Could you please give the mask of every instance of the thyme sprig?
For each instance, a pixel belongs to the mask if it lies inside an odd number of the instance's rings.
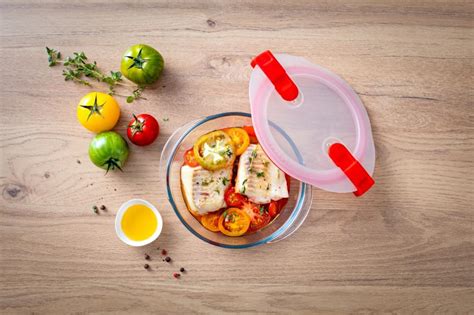
[[[64,65],[63,74],[65,81],[71,81],[88,86],[92,86],[91,80],[92,81],[102,82],[107,84],[109,89],[108,94],[112,95],[125,96],[120,94],[116,93],[116,87],[121,86],[133,88],[132,95],[126,96],[126,101],[130,103],[138,99],[145,99],[141,95],[145,88],[141,86],[124,82],[120,71],[110,71],[110,74],[103,73],[97,66],[96,61],[90,62],[84,52],[74,52],[72,56],[70,56],[63,60],[60,52],[52,48],[46,47],[46,51],[48,56],[48,62],[50,67],[54,66],[60,63]]]

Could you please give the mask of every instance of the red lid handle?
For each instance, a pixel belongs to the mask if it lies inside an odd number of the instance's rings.
[[[371,176],[367,172],[364,168],[354,157],[350,152],[343,144],[339,143],[334,143],[329,148],[329,156],[333,161],[346,175],[356,188],[354,195],[358,197],[361,196],[373,186],[375,182]]]
[[[292,101],[296,99],[298,95],[298,88],[288,75],[285,70],[269,50],[268,50],[256,56],[251,62],[251,66],[254,68],[257,64],[273,84],[278,92],[284,100],[288,101]]]

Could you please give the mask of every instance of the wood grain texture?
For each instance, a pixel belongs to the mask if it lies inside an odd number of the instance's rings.
[[[474,176],[473,79],[473,5],[468,1],[213,1],[117,2],[113,4],[97,1],[0,1],[1,88],[0,139],[0,313],[55,313],[78,312],[117,313],[385,313],[474,313],[473,180]],[[313,208],[303,226],[289,240],[248,250],[233,251],[210,246],[191,235],[173,213],[158,180],[158,157],[167,138],[177,127],[200,116],[233,110],[248,111],[249,58],[266,49],[303,56],[343,76],[361,96],[371,118],[377,153],[374,188],[362,198],[314,190]],[[133,148],[125,173],[104,175],[88,161],[87,148],[91,135],[76,122],[75,105],[89,89],[63,81],[60,68],[48,69],[44,49],[46,45],[60,49],[66,55],[82,49],[104,69],[118,70],[121,53],[131,44],[146,42],[162,51],[167,67],[159,83],[146,93],[147,100],[127,105],[122,98],[122,117],[116,129],[122,134],[130,113],[149,112],[170,122],[161,122],[162,132],[158,142],[149,148]],[[132,197],[145,198],[158,205],[166,222],[162,236],[155,245],[140,249],[126,247],[114,236],[114,214],[119,205]],[[174,261],[169,266],[160,260],[156,246],[167,248]],[[96,217],[90,206],[104,203],[111,210]],[[143,268],[145,251],[152,254],[152,271],[146,272]],[[188,271],[180,281],[173,279],[171,273],[183,265]]]

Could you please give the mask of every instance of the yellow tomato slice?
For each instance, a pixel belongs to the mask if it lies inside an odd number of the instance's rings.
[[[229,135],[222,131],[213,131],[198,138],[193,147],[194,155],[198,163],[204,168],[210,170],[218,170],[232,165],[236,157],[234,145]]]
[[[222,211],[218,211],[216,212],[209,213],[207,214],[202,216],[200,221],[203,226],[207,229],[213,232],[217,232],[219,231],[218,222],[221,215]]]
[[[229,135],[231,139],[234,144],[236,151],[236,155],[238,156],[244,153],[248,146],[249,146],[250,140],[249,134],[243,129],[241,128],[226,128],[222,130]]]
[[[224,235],[231,236],[240,236],[244,234],[249,229],[250,223],[250,217],[246,213],[241,210],[237,208],[229,208],[223,212],[219,219],[218,224],[219,229]]]

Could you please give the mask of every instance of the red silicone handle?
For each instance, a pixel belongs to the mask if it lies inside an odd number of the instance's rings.
[[[269,50],[267,50],[254,58],[251,62],[251,66],[255,67],[257,64],[273,84],[276,90],[281,96],[284,100],[288,101],[292,101],[296,99],[298,95],[298,88],[292,80],[288,75],[285,70]]]
[[[356,188],[354,195],[358,197],[363,195],[366,192],[374,185],[375,181],[367,172],[364,168],[355,158],[350,152],[343,144],[339,143],[334,143],[329,148],[329,156],[333,161],[346,175]]]

